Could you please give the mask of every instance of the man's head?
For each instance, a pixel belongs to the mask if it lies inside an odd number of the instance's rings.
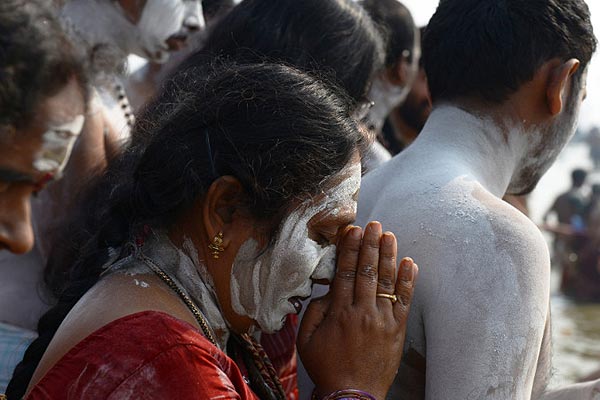
[[[416,75],[419,61],[421,57],[420,34],[408,9],[397,0],[364,0],[360,3],[377,25],[386,43],[386,53],[385,66],[388,80],[395,85],[409,89]]]
[[[418,134],[423,128],[431,112],[431,102],[427,78],[423,64],[423,57],[419,62],[419,67],[417,75],[413,84],[403,104],[397,107],[397,113],[403,120],[405,124]],[[424,37],[425,28],[420,28],[421,38]]]
[[[476,98],[492,103],[499,103],[506,100],[524,84],[532,80],[539,68],[552,59],[568,60],[574,58],[580,61],[579,75],[584,71],[591,58],[596,46],[588,8],[583,0],[443,0],[431,20],[423,41],[424,62],[433,102],[452,101],[467,97]]]
[[[531,191],[574,133],[580,105],[584,97],[587,66],[596,48],[596,43],[587,6],[583,0],[443,0],[429,23],[423,43],[424,63],[434,106],[443,102],[462,105],[505,125],[512,131],[519,130],[524,141],[519,146],[525,150],[514,173],[509,188],[510,194],[522,194]]]
[[[42,0],[3,0],[0,5],[0,247],[19,254],[27,251],[33,246],[33,235],[30,217],[30,197],[60,172],[67,162],[75,140],[82,128],[87,94],[85,73],[80,56],[62,31],[56,17]]]
[[[572,186],[575,188],[579,188],[583,186],[587,177],[587,173],[585,170],[581,169],[574,169],[571,174]]]

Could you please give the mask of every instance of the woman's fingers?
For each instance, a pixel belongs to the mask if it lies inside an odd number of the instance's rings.
[[[407,317],[412,299],[416,279],[418,275],[418,265],[409,257],[403,259],[400,263],[398,278],[396,282],[396,290],[395,290],[398,300],[394,308],[394,315],[396,319],[401,320]]]
[[[379,265],[377,289],[377,294],[385,294],[392,295],[395,293],[396,271],[397,245],[395,236],[391,232],[387,232],[381,237],[379,259]],[[390,307],[393,304],[391,299],[383,297],[378,297],[376,303],[385,305],[389,303]]]
[[[325,296],[311,301],[306,310],[302,319],[297,338],[297,343],[299,350],[303,346],[310,342],[312,335],[318,328],[326,316],[330,302],[330,297],[329,294]]]
[[[382,230],[380,222],[370,222],[365,229],[362,244],[360,251],[356,276],[356,281],[354,291],[354,304],[375,304],[375,295],[377,291],[380,245]]]
[[[361,246],[362,230],[360,227],[354,227],[346,231],[339,245],[339,252],[336,273],[332,287],[333,305],[339,307],[352,304],[354,300],[354,295],[355,281],[357,273],[357,265]]]

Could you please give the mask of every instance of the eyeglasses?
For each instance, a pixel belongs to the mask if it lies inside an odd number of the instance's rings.
[[[371,109],[375,104],[374,102],[368,99],[367,100],[360,102],[352,114],[352,117],[358,121],[361,121],[366,118],[366,117]]]

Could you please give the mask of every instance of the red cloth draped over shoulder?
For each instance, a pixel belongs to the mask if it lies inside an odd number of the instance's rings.
[[[48,372],[32,390],[27,399],[178,399],[182,400],[191,399],[258,399],[245,382],[236,364],[227,355],[212,344],[195,328],[189,324],[161,312],[147,311],[127,316],[114,321],[93,333],[75,346]]]

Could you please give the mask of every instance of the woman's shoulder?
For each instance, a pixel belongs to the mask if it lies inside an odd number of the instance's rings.
[[[145,311],[123,317],[109,323],[91,334],[76,345],[56,363],[33,389],[28,398],[79,398],[97,399],[162,397],[173,398],[195,398],[201,393],[229,396],[224,398],[239,398],[238,392],[249,392],[239,371],[231,359],[211,343],[194,327],[186,322],[159,311]]]

